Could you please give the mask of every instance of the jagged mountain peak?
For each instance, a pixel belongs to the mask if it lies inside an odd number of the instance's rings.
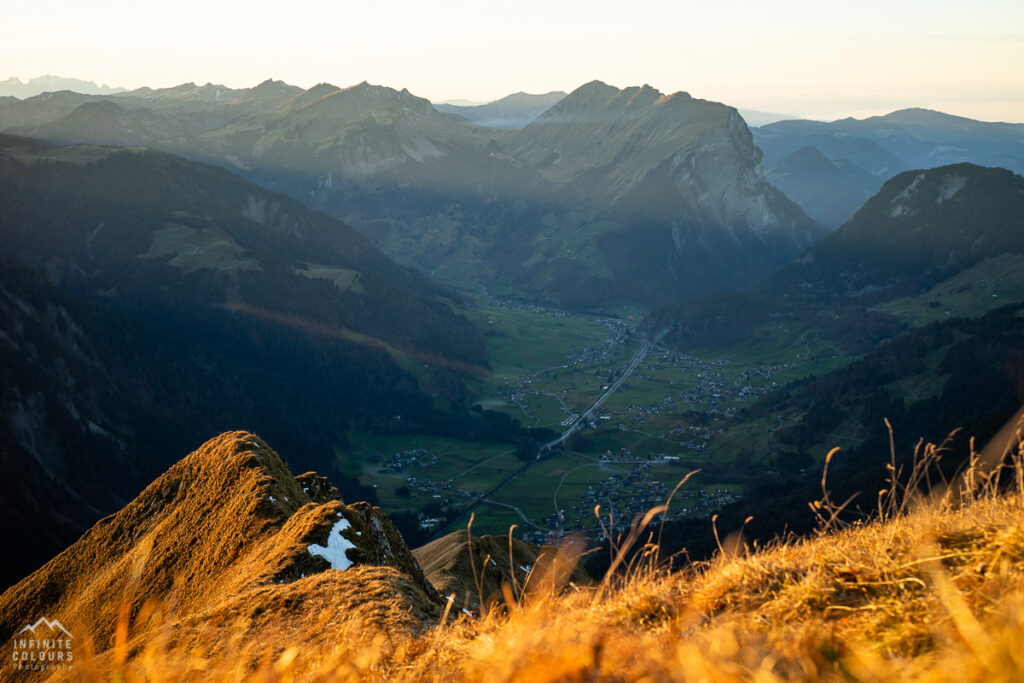
[[[380,599],[393,605],[366,605],[370,613],[396,609],[398,615],[436,616],[440,600],[394,526],[379,509],[364,503],[348,505],[332,495],[329,484],[312,491],[315,475],[293,477],[279,455],[255,434],[238,430],[215,437],[170,468],[121,511],[102,520],[67,550],[0,596],[0,635],[6,642],[22,625],[25,614],[45,614],[67,626],[78,637],[91,639],[99,654],[109,647],[120,613],[137,614],[145,601],[174,607],[174,622],[167,625],[188,638],[191,617],[233,611],[240,599],[252,615],[288,596],[300,604],[317,594],[316,604],[322,611],[325,598],[332,609]],[[324,581],[331,583],[336,595],[324,598],[321,588]]]
[[[348,121],[352,121],[377,113],[387,113],[398,116],[421,115],[435,112],[429,101],[411,94],[406,88],[400,91],[384,86],[374,85],[364,81],[358,84],[342,88],[328,84],[321,84],[296,97],[287,107],[290,112],[303,112],[307,115],[328,116]]]
[[[637,300],[661,301],[720,288],[724,270],[731,288],[748,286],[771,269],[751,259],[752,252],[780,264],[810,244],[824,230],[763,179],[760,167],[761,154],[738,110],[720,103],[696,99],[682,92],[667,96],[648,85],[619,89],[597,81],[583,85],[514,135],[505,150],[537,167],[547,180],[579,195],[578,202],[607,206],[609,215],[633,229],[602,241],[610,268],[629,274],[619,289]],[[635,277],[637,267],[650,274],[650,263],[669,263],[659,284]],[[722,264],[734,257],[733,266],[708,268],[708,262]],[[651,244],[641,256],[638,243]]]
[[[581,86],[564,97],[554,106],[538,118],[537,122],[572,114],[581,109],[593,110],[596,106],[609,111],[635,111],[644,110],[656,105],[672,102],[683,103],[693,99],[687,92],[665,94],[648,84],[620,88],[595,80]]]
[[[294,110],[314,103],[328,96],[341,90],[339,87],[328,83],[320,83],[300,94],[288,104],[289,108]]]
[[[50,74],[32,78],[24,83],[16,77],[11,77],[4,81],[0,81],[0,95],[9,95],[24,99],[45,92],[50,92],[64,90],[71,90],[78,93],[96,95],[104,95],[123,92],[124,88],[117,88],[106,85],[74,78],[67,78]]]
[[[519,132],[514,139],[515,153],[537,165],[552,181],[567,182],[584,177],[592,184],[592,173],[600,173],[612,181],[614,198],[641,182],[650,170],[688,148],[692,148],[698,138],[720,130],[743,150],[755,167],[759,160],[748,131],[735,109],[722,104],[691,98],[686,92],[667,96],[648,85],[617,88],[595,80],[575,90]]]
[[[284,81],[268,78],[250,90],[250,94],[253,95],[270,92],[270,93],[301,92],[301,88],[291,85]]]

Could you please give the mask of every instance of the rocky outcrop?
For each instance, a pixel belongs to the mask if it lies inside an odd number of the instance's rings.
[[[451,533],[413,551],[415,558],[419,562],[431,583],[459,609],[479,610],[482,605],[505,602],[506,593],[517,598],[523,594],[538,591],[549,594],[556,593],[572,583],[578,586],[591,583],[593,578],[576,562],[579,548],[568,545],[564,551],[554,547],[537,547],[515,538],[487,535],[477,536],[464,529]]]
[[[100,656],[110,647],[119,624],[156,605],[173,613],[171,628],[181,638],[215,614],[234,614],[242,610],[254,617],[274,604],[309,603],[316,613],[365,605],[368,614],[408,626],[410,613],[417,624],[439,614],[440,599],[392,524],[380,510],[365,503],[345,505],[327,481],[309,474],[294,478],[277,454],[259,438],[247,432],[230,432],[213,439],[169,469],[121,511],[100,521],[75,544],[0,596],[0,641],[5,642],[40,615],[59,620],[81,642],[89,641]],[[136,623],[131,636],[142,640],[151,626]],[[378,605],[365,604],[376,593],[387,597]]]

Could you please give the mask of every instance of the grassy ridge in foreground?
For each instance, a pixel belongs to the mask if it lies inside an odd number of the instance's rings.
[[[189,677],[239,680],[260,672],[268,680],[456,680],[479,681],[635,680],[775,681],[780,680],[1019,680],[1024,670],[1024,553],[1024,448],[1015,447],[1015,467],[1002,471],[1009,493],[999,494],[986,472],[987,450],[973,463],[983,463],[949,486],[947,495],[926,501],[904,495],[898,483],[878,501],[881,520],[741,554],[727,553],[686,573],[669,574],[655,569],[633,570],[628,577],[590,589],[570,584],[568,591],[556,591],[545,576],[532,576],[526,586],[508,587],[509,605],[469,616],[448,609],[436,627],[381,635],[353,616],[308,614],[304,629],[284,619],[269,639],[249,643],[244,619],[236,623],[238,649],[211,652],[153,644],[115,671],[126,679],[177,680]],[[903,485],[915,491],[942,450],[926,449],[926,468],[917,467]],[[815,506],[827,519],[835,508],[826,496]],[[743,545],[725,540],[725,550]],[[116,647],[113,661],[125,662]],[[88,660],[78,672],[88,674]]]

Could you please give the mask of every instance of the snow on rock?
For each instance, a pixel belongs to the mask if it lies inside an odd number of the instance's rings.
[[[307,548],[311,555],[319,555],[328,561],[333,569],[344,571],[351,567],[353,563],[347,556],[346,551],[358,547],[343,536],[341,532],[351,527],[349,521],[343,517],[331,528],[326,547],[318,544],[310,544]]]

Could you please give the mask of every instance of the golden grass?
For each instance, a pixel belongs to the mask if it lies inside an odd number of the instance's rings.
[[[216,654],[154,640],[130,658],[123,645],[114,649],[114,666],[102,670],[120,680],[419,681],[580,681],[601,680],[742,681],[835,680],[1024,681],[1024,449],[1015,445],[1008,468],[984,467],[977,457],[975,471],[941,487],[927,500],[905,489],[907,482],[923,482],[942,449],[923,449],[919,467],[880,496],[880,519],[839,529],[827,495],[816,505],[827,525],[816,538],[778,543],[758,551],[724,555],[684,573],[668,573],[650,562],[598,587],[528,593],[475,618],[447,610],[439,623],[427,628],[369,629],[364,621],[338,614],[315,633],[288,632],[284,622],[247,645],[249,657],[231,642],[247,642],[245,631],[215,633],[224,647]],[[82,679],[99,673],[87,661],[71,674]]]

